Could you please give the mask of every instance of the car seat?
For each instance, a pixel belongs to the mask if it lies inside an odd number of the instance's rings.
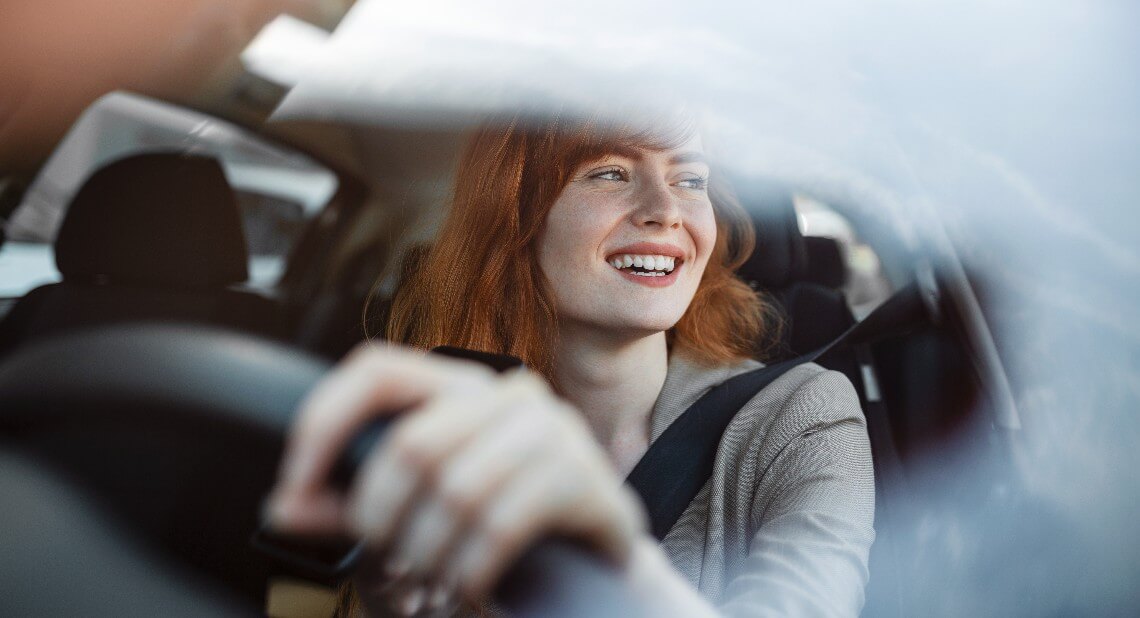
[[[35,288],[17,302],[0,323],[0,356],[29,340],[79,328],[131,321],[169,321],[213,324],[264,335],[283,334],[287,325],[282,308],[276,302],[255,293],[230,287],[247,280],[247,251],[236,196],[217,161],[209,157],[170,152],[138,154],[114,161],[95,172],[78,191],[69,206],[54,243],[55,260],[63,281]]]
[[[791,194],[773,193],[759,198],[749,204],[757,241],[755,251],[738,270],[738,275],[755,288],[765,293],[770,301],[775,301],[783,322],[779,338],[772,351],[770,360],[777,361],[795,357],[813,350],[829,342],[856,322],[842,292],[838,289],[845,281],[846,271],[834,240],[823,238],[804,238],[799,229]],[[848,376],[858,387],[860,375],[856,372]]]
[[[775,190],[756,196],[746,202],[753,221],[757,242],[755,251],[738,270],[738,275],[776,304],[784,323],[776,342],[758,342],[758,349],[769,348],[768,362],[779,362],[814,351],[836,339],[857,322],[841,289],[846,281],[846,270],[838,244],[834,239],[805,237],[800,232],[791,193]],[[896,573],[898,562],[896,542],[883,532],[892,527],[898,509],[891,496],[901,495],[903,478],[890,418],[873,382],[868,385],[867,378],[873,379],[875,369],[868,346],[859,345],[826,354],[817,361],[822,366],[845,374],[854,386],[867,421],[875,470],[876,496],[875,526],[879,534],[870,556],[871,583],[867,586],[863,616],[901,616],[900,579]]]

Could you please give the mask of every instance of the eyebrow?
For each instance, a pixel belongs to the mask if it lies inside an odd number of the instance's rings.
[[[698,151],[685,151],[672,155],[669,160],[669,164],[676,165],[690,163],[702,163],[707,164],[707,160],[704,154]],[[622,145],[616,145],[610,149],[610,154],[630,159],[636,161],[641,161],[644,157],[643,153],[640,149],[629,147]]]
[[[676,154],[670,158],[670,163],[676,165],[676,164],[693,163],[703,163],[707,164],[707,160],[703,153],[696,151],[687,151]]]

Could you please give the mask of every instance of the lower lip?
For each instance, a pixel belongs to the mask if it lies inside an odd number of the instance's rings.
[[[626,269],[619,270],[613,269],[618,274],[628,280],[641,285],[654,288],[663,287],[667,287],[675,283],[682,266],[681,264],[677,264],[673,271],[663,276],[642,276],[633,274],[633,271]]]

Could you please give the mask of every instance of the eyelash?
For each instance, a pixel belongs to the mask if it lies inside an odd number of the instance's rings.
[[[708,185],[708,181],[707,177],[699,176],[694,178],[688,178],[681,181],[677,184],[686,183],[694,183],[695,186],[683,187],[698,190],[706,190]]]
[[[589,178],[593,179],[614,180],[602,178],[602,177],[610,174],[616,174],[620,177],[616,180],[628,181],[628,173],[623,169],[619,167],[609,167],[590,174]]]
[[[588,176],[592,179],[629,181],[628,173],[623,169],[619,167],[614,167],[596,171]],[[677,183],[677,185],[687,189],[700,190],[707,190],[708,178],[701,175],[693,178],[687,178]],[[617,174],[619,178],[615,179],[607,179],[603,177],[611,174]],[[690,186],[687,186],[683,183],[694,183]]]

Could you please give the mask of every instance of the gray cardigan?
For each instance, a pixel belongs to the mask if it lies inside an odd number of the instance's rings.
[[[718,451],[712,476],[664,539],[663,548],[675,567],[725,614],[732,616],[856,616],[863,603],[869,549],[873,541],[874,487],[870,449],[864,419],[851,383],[841,374],[810,363],[790,370],[748,402],[729,424]],[[651,415],[651,442],[708,389],[734,375],[759,367],[755,360],[711,368],[701,367],[676,349],[670,355],[667,378]],[[478,612],[467,606],[459,609],[459,615],[501,615],[492,605]],[[337,615],[359,615],[359,610],[345,607]]]
[[[873,541],[874,489],[872,460],[865,422],[853,387],[843,374],[809,364],[790,370],[748,402],[729,425],[719,447],[712,476],[663,541],[664,550],[677,569],[728,616],[856,616],[863,605],[869,549]],[[667,378],[651,415],[651,442],[708,389],[734,375],[761,366],[755,360],[711,368],[701,367],[676,349],[670,356]]]

